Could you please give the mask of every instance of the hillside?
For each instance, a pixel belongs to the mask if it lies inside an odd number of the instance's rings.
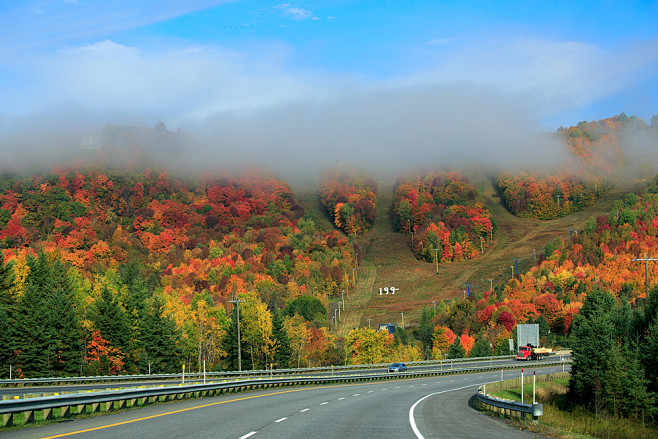
[[[559,219],[546,221],[520,218],[511,214],[503,205],[490,182],[483,193],[499,227],[493,246],[477,259],[439,265],[438,275],[435,265],[416,259],[410,251],[410,236],[394,232],[390,212],[392,204],[393,185],[380,185],[378,214],[375,228],[357,241],[362,251],[356,288],[347,304],[346,315],[341,333],[347,332],[353,326],[367,326],[370,318],[371,325],[388,322],[400,323],[404,312],[405,326],[417,324],[422,307],[433,307],[433,302],[462,297],[466,289],[465,282],[472,282],[472,291],[484,292],[489,290],[491,283],[495,286],[510,279],[514,258],[533,259],[533,249],[538,255],[547,243],[556,237],[569,237],[569,229],[582,230],[584,222],[589,218],[607,214],[615,200],[621,197],[626,191],[619,189],[611,192],[589,209]],[[394,295],[379,296],[379,287],[392,286],[401,290]]]

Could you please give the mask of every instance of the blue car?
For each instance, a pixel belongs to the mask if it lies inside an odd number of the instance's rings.
[[[388,368],[388,372],[406,372],[407,370],[407,366],[403,363],[392,363]]]

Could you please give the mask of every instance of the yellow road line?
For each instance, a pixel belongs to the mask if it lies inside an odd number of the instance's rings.
[[[296,389],[258,395],[249,396],[247,397],[212,403],[173,411],[150,416],[121,422],[88,429],[70,432],[52,436],[43,437],[42,439],[51,439],[69,436],[103,429],[156,418],[188,411],[203,408],[214,406],[227,403],[247,400],[257,398],[295,392],[328,388],[359,386],[382,383],[378,381],[379,382],[356,383],[336,385],[330,385],[318,387]],[[426,379],[430,377],[419,377],[417,378],[399,379],[399,381]]]

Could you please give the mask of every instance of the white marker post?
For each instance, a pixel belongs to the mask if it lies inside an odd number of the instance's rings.
[[[536,376],[536,371],[533,371],[533,405],[536,404],[535,390]]]
[[[521,372],[521,402],[523,405],[524,401],[524,397],[523,393],[524,389],[524,370],[522,367]]]
[[[183,364],[182,367],[182,384],[184,384],[185,372],[185,364]]]
[[[206,358],[204,355],[203,360],[203,381],[205,385],[206,383]]]

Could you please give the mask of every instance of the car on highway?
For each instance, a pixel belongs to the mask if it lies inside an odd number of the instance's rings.
[[[388,368],[388,372],[406,372],[407,370],[407,366],[403,363],[392,363]]]

